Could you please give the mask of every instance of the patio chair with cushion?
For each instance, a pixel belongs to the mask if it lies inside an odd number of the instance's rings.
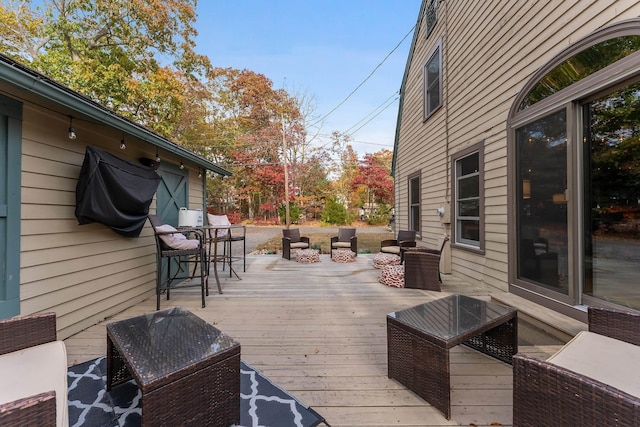
[[[440,270],[439,270],[441,255],[448,238],[444,238],[440,250],[420,247],[409,247],[404,251],[405,281],[405,287],[410,288],[437,291],[441,290],[440,285],[441,281]]]
[[[401,262],[403,259],[404,250],[400,250],[402,249],[412,247],[416,247],[416,231],[412,230],[400,230],[397,235],[397,239],[389,239],[381,241],[380,252],[384,253],[388,253],[401,256]]]
[[[201,229],[184,229],[178,230],[174,227],[163,223],[157,215],[148,215],[149,220],[153,228],[156,242],[156,280],[157,310],[160,310],[160,296],[162,292],[166,292],[167,301],[170,299],[170,291],[173,289],[193,287],[201,287],[202,308],[205,308],[205,294],[208,295],[208,264],[206,256],[205,239]],[[200,280],[197,284],[191,281],[198,276]],[[194,265],[193,270],[190,274],[190,265]],[[166,277],[162,275],[166,269]]]
[[[41,313],[0,320],[0,377],[3,384],[0,388],[0,426],[68,426],[67,379],[67,356],[64,342],[56,340],[56,313]]]
[[[229,276],[231,278],[233,270],[232,266],[233,262],[242,259],[243,261],[243,271],[246,272],[246,227],[238,225],[233,227],[227,215],[221,215],[207,214],[207,222],[210,227],[220,226],[229,228],[221,228],[217,230],[217,241],[223,243],[223,253],[220,259],[223,260],[223,272],[228,264],[229,268]],[[232,250],[232,242],[243,242],[242,255],[238,255],[234,256]],[[211,258],[212,244],[214,241],[213,231],[209,227],[207,239],[209,250],[209,258]]]
[[[283,229],[282,246],[282,257],[289,260],[291,259],[291,249],[308,249],[310,246],[310,242],[308,237],[300,236],[300,229]]]
[[[582,331],[547,360],[541,360],[522,354],[516,354],[513,358],[513,426],[540,426],[544,425],[565,426],[640,426],[640,372],[637,368],[637,361],[640,357],[640,313],[588,307],[589,331]]]
[[[356,228],[338,228],[338,235],[331,237],[331,250],[342,249],[350,249],[357,257],[357,243]]]

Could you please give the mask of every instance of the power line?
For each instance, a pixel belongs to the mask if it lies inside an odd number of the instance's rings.
[[[396,98],[392,100],[383,108],[379,111],[367,121],[359,127],[354,131],[349,134],[355,134],[372,120],[384,111],[395,102],[398,98],[397,96]],[[347,133],[349,133],[348,130]]]
[[[372,111],[355,124],[345,131],[345,133],[350,134],[352,129],[354,128],[364,121],[370,116],[375,113],[377,114],[375,114],[372,118],[377,116],[382,111],[384,111],[389,105],[385,106],[381,111],[377,113],[375,112],[384,106],[392,98],[396,96],[398,92],[394,92],[390,97],[386,99],[378,106]],[[393,102],[399,98],[396,98],[391,101]],[[370,120],[365,123],[365,124],[369,122]]]
[[[415,24],[409,31],[402,39],[385,57],[373,70],[352,92],[348,94],[346,98],[341,101],[341,102],[322,117],[314,122],[309,126],[313,126],[326,119],[330,115],[334,112],[340,107],[370,78],[374,75],[374,74],[380,67],[400,46],[404,41],[415,29]]]

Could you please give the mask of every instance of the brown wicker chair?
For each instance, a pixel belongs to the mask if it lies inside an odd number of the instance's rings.
[[[403,260],[404,251],[403,249],[412,247],[416,247],[416,231],[412,230],[400,230],[397,235],[397,239],[389,239],[381,241],[380,252],[393,254],[401,256],[401,263]]]
[[[338,228],[338,236],[334,236],[330,238],[331,246],[331,250],[340,249],[350,249],[357,257],[358,248],[357,243],[356,228]]]
[[[14,317],[6,320],[0,320],[0,355],[6,354],[48,343],[56,340],[56,320],[55,313],[44,313],[31,315]],[[51,390],[9,402],[0,403],[0,426],[57,426],[56,392]],[[57,397],[65,401],[60,404],[67,405],[66,395]],[[64,422],[68,422],[64,416]]]
[[[291,249],[306,249],[310,247],[310,242],[308,237],[300,236],[300,229],[283,229],[282,246],[282,257],[289,260],[291,259]]]
[[[441,291],[440,284],[439,268],[440,258],[440,254],[433,253],[433,250],[418,248],[413,248],[405,252],[404,257],[404,274],[405,288],[410,288],[437,291]]]
[[[411,288],[437,291],[441,291],[440,283],[441,279],[439,267],[440,263],[441,255],[448,238],[444,238],[440,250],[420,247],[410,247],[402,250],[404,260],[405,288]]]
[[[170,300],[170,291],[174,289],[192,287],[200,287],[202,307],[205,308],[205,293],[208,297],[208,266],[204,232],[198,229],[171,231],[158,230],[163,224],[160,218],[156,215],[147,215],[153,228],[156,242],[156,258],[157,262],[156,273],[157,310],[160,310],[160,296],[162,292],[166,292],[166,299]],[[189,249],[176,249],[168,245],[161,236],[173,235],[178,234],[189,234],[198,240],[198,247]],[[199,276],[200,282],[194,284],[192,282],[182,283],[187,277],[192,279]],[[195,264],[192,273],[189,272],[191,264]],[[166,270],[166,276],[162,273]],[[220,287],[218,293],[222,293]]]
[[[629,394],[614,387],[547,361],[539,360],[523,354],[516,354],[513,358],[513,426],[606,426],[640,426],[640,398]],[[599,308],[588,307],[589,331],[640,346],[640,314]],[[629,370],[636,370],[637,366],[630,366]]]

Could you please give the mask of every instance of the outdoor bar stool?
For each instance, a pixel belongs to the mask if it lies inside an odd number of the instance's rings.
[[[170,290],[175,289],[193,287],[201,287],[202,308],[205,308],[205,293],[208,297],[208,274],[207,269],[208,265],[204,243],[205,239],[202,230],[197,229],[179,230],[168,224],[163,224],[160,218],[156,215],[147,215],[153,229],[156,242],[156,282],[157,310],[160,310],[160,293],[166,292],[167,301],[170,297]],[[180,283],[188,279],[193,279],[200,275],[200,283],[195,284],[187,283]],[[191,275],[189,265],[196,264]],[[186,234],[196,238],[187,240]],[[166,270],[166,276],[163,275]]]
[[[229,278],[235,272],[233,269],[233,262],[243,260],[243,272],[246,272],[246,226],[232,225],[227,215],[221,215],[207,214],[207,220],[209,227],[221,226],[217,231],[217,241],[223,243],[223,253],[220,258],[224,271],[227,265],[229,266]],[[242,242],[243,247],[242,251],[242,255],[233,255],[232,246],[233,242]],[[207,242],[209,243],[209,257],[211,257],[212,244],[215,241],[212,230],[210,227],[208,230]]]

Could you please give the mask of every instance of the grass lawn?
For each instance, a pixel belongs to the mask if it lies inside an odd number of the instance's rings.
[[[380,241],[394,238],[394,233],[390,232],[384,232],[382,233],[363,233],[357,234],[358,242],[358,253],[378,253],[380,248]],[[330,250],[330,238],[337,234],[328,232],[326,233],[304,233],[302,236],[309,237],[311,247],[316,248],[319,244],[321,253],[328,254]],[[257,250],[278,251],[282,250],[281,236],[277,236],[257,246]]]

